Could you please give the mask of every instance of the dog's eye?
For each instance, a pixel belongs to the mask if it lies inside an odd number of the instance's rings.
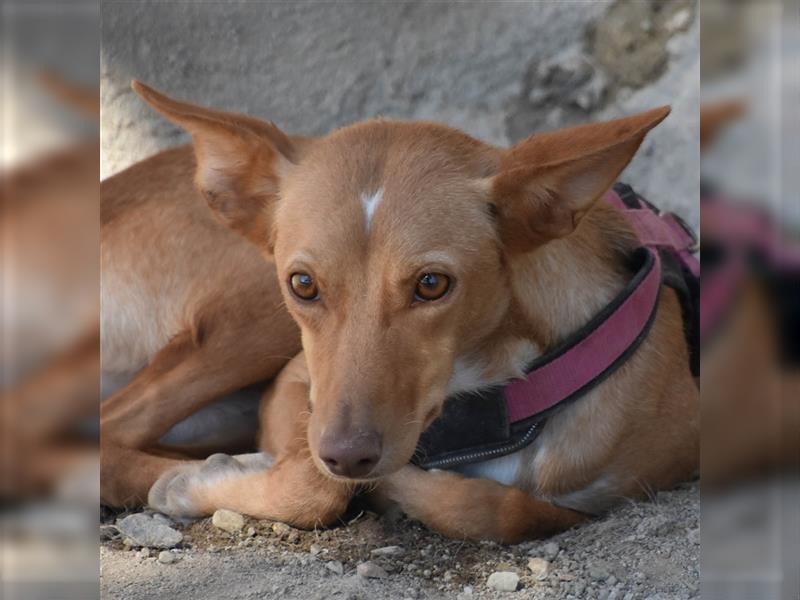
[[[424,273],[417,281],[415,291],[415,300],[424,302],[437,300],[443,297],[449,290],[451,286],[451,281],[448,276],[440,273]]]
[[[319,297],[319,293],[317,285],[313,278],[307,273],[298,272],[292,274],[289,281],[292,292],[299,298],[303,300],[310,301],[317,300]]]

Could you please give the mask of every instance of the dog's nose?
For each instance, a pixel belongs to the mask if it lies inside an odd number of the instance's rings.
[[[324,436],[320,442],[319,454],[322,461],[332,474],[350,478],[363,478],[371,472],[379,461],[382,447],[381,436],[375,432],[361,432],[353,435],[340,435]]]

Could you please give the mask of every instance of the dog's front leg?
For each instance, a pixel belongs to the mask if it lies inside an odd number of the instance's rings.
[[[151,489],[149,495],[149,505],[172,516],[205,516],[222,507],[254,517],[278,520],[300,528],[331,525],[344,513],[355,488],[352,484],[332,480],[323,475],[313,462],[307,442],[308,413],[307,409],[308,385],[303,359],[300,355],[286,365],[262,399],[261,412],[260,453],[233,457],[218,453],[201,462],[185,463],[163,474]]]
[[[503,543],[517,543],[523,540],[552,535],[580,523],[586,519],[584,515],[537,499],[517,488],[503,485],[487,479],[471,479],[454,473],[442,471],[426,471],[413,466],[407,466],[384,479],[377,490],[382,499],[396,502],[406,514],[448,537],[475,540],[491,540]]]

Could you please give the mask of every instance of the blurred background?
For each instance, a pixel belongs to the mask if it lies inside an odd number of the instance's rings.
[[[703,134],[701,221],[702,243],[702,440],[701,571],[703,598],[800,598],[800,323],[800,202],[798,101],[800,97],[800,5],[796,2],[728,2],[712,0],[701,5],[702,55],[701,59]]]
[[[0,348],[0,598],[11,600],[34,598],[89,599],[99,596],[97,541],[99,487],[97,445],[98,382],[99,240],[99,100],[99,51],[98,6],[92,2],[34,2],[10,0],[2,2],[2,161],[0,165],[0,257],[2,261]]]
[[[708,328],[703,350],[703,465],[701,517],[701,591],[704,598],[797,598],[800,549],[800,488],[797,477],[800,436],[800,378],[797,359],[800,201],[798,101],[800,97],[800,7],[796,0],[621,1],[324,3],[320,2],[105,2],[5,0],[2,5],[3,141],[2,164],[2,385],[0,389],[0,598],[98,598],[96,417],[98,400],[97,327],[99,271],[98,181],[164,148],[188,141],[182,133],[149,110],[128,88],[135,77],[178,98],[268,119],[294,133],[317,134],[373,116],[439,120],[495,144],[509,145],[539,131],[624,115],[665,104],[673,105],[673,114],[651,134],[623,177],[658,206],[678,212],[703,234],[703,316]],[[699,148],[701,103],[704,107],[703,159]]]

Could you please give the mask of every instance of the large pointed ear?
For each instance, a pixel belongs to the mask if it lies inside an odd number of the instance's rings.
[[[497,174],[490,180],[492,200],[497,209],[501,236],[506,247],[514,251],[527,251],[550,240],[570,234],[590,206],[610,188],[635,154],[646,134],[670,113],[669,107],[663,107],[630,117],[604,123],[581,126],[530,137],[508,151],[501,159]]]
[[[701,106],[700,113],[700,143],[701,151],[706,149],[718,136],[726,127],[743,116],[746,111],[746,105],[743,99],[731,99]]]
[[[271,253],[273,236],[271,218],[278,192],[280,178],[298,160],[300,139],[292,139],[271,123],[261,121],[242,115],[213,110],[174,100],[137,81],[132,81],[132,88],[151,106],[169,120],[188,131],[192,136],[197,162],[195,182],[215,214],[222,222]]]

